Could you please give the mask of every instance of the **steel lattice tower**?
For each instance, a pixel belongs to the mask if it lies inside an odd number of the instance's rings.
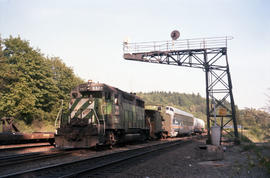
[[[234,130],[234,135],[228,133],[234,137],[234,141],[239,142],[238,135],[237,124],[234,100],[232,90],[232,84],[228,62],[227,47],[227,41],[233,38],[229,37],[219,37],[217,38],[189,39],[185,40],[162,41],[156,42],[130,43],[124,42],[123,47],[124,55],[124,59],[129,60],[152,63],[172,65],[203,69],[205,73],[206,89],[206,111],[207,119],[208,143],[211,143],[210,130],[212,124],[215,123],[221,127],[221,132],[227,128],[229,123],[234,122],[231,126]]]

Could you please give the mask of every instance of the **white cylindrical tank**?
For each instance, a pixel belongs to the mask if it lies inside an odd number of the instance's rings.
[[[211,129],[211,140],[213,145],[219,146],[220,144],[220,127],[218,126],[212,126]]]

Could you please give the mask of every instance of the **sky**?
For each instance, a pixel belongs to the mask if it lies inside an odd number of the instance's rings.
[[[19,36],[23,39],[29,41],[30,45],[36,49],[40,49],[45,56],[54,57],[59,57],[74,70],[75,74],[86,81],[90,79],[111,85],[128,92],[135,92],[166,91],[199,94],[205,98],[205,75],[202,70],[175,66],[152,64],[123,60],[123,40],[128,37],[130,42],[140,42],[170,40],[170,33],[174,30],[180,30],[180,39],[228,36],[233,36],[233,40],[228,42],[228,55],[235,103],[241,108],[250,107],[259,109],[267,106],[267,97],[270,93],[270,1],[266,0],[170,0],[89,0],[0,0],[0,32],[1,38],[7,38],[11,35],[15,37]]]

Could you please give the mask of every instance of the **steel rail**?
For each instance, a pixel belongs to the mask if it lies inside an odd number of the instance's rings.
[[[44,159],[56,157],[65,156],[69,154],[71,154],[71,152],[58,152],[54,153],[34,152],[36,153],[31,153],[15,155],[8,156],[2,157],[0,157],[0,168],[7,167],[5,166],[10,166],[18,164],[23,164],[23,163],[35,161]]]
[[[33,145],[29,146],[25,145],[27,146],[12,147],[8,147],[0,148],[0,152],[5,151],[17,150],[24,149],[32,148],[47,147],[53,147],[53,146],[49,144],[45,145],[44,144],[42,145]]]
[[[85,173],[91,171],[124,161],[144,155],[148,153],[153,152],[171,147],[177,145],[185,143],[192,141],[193,137],[189,138],[191,139],[185,140],[169,141],[165,143],[157,144],[135,149],[117,152],[100,156],[93,157],[89,158],[86,158],[69,162],[52,165],[42,167],[23,171],[15,173],[5,175],[1,175],[0,177],[57,177],[75,177]]]
[[[166,144],[164,147],[156,148],[139,152],[133,155],[129,155],[126,157],[122,157],[114,160],[110,160],[109,158],[108,162],[106,162],[99,164],[95,165],[95,166],[80,170],[76,172],[74,172],[70,174],[59,177],[60,178],[64,178],[79,177],[83,175],[92,171],[110,166],[116,164],[126,161],[143,156],[149,153],[153,153],[154,152],[163,150],[171,147],[174,146],[185,143],[189,142],[192,140],[182,141],[184,140],[180,140],[175,143],[171,144]]]
[[[30,155],[37,155],[43,153],[41,152],[32,152],[34,153],[29,153],[17,154],[13,155],[1,156],[0,159],[0,163],[3,161],[15,158],[22,157]]]

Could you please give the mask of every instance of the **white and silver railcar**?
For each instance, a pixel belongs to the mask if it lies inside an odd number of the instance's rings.
[[[194,133],[200,133],[200,134],[204,132],[205,127],[205,123],[202,119],[196,118],[194,118]]]
[[[170,131],[169,129],[170,134],[169,135],[173,137],[181,135],[190,135],[194,130],[194,118],[192,114],[186,112],[176,108],[169,106],[167,106],[166,109],[166,115],[167,113],[170,117]]]

